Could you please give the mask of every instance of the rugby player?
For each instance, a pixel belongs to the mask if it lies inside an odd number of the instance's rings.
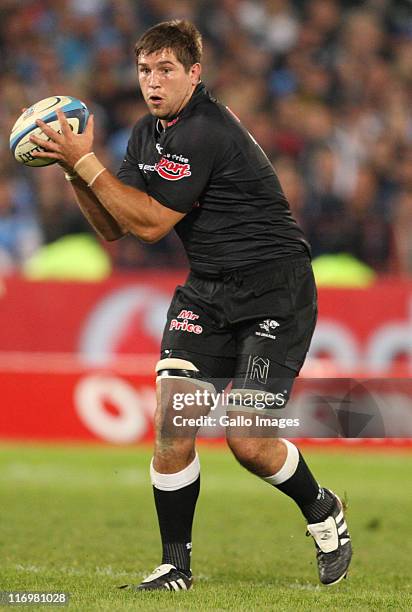
[[[111,174],[93,154],[93,116],[82,135],[73,135],[63,114],[59,112],[61,134],[38,121],[49,141],[31,138],[46,150],[35,155],[57,159],[72,185],[80,208],[102,238],[114,241],[128,232],[149,243],[156,242],[174,228],[184,244],[191,271],[185,284],[177,288],[168,313],[157,367],[158,406],[155,417],[156,441],[150,472],[163,549],[161,564],[135,589],[142,590],[187,590],[192,586],[191,559],[191,530],[200,484],[200,463],[195,448],[196,429],[184,435],[172,434],[170,424],[174,394],[212,387],[214,380],[232,380],[236,391],[289,392],[308,351],[317,316],[316,290],[311,265],[309,245],[293,217],[274,170],[263,151],[236,117],[209,94],[201,80],[202,36],[191,22],[175,20],[158,24],[145,32],[135,46],[138,79],[149,113],[137,122],[131,134],[125,158],[116,177]],[[227,430],[227,443],[240,464],[295,501],[307,521],[307,530],[315,542],[320,581],[327,586],[346,577],[353,550],[339,497],[318,483],[295,444],[275,435],[246,437]],[[207,412],[204,404],[187,410],[193,416]],[[242,413],[242,402],[233,408]]]

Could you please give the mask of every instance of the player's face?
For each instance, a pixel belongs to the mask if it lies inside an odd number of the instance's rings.
[[[173,51],[169,49],[164,49],[150,54],[140,53],[137,67],[140,86],[145,101],[151,114],[163,120],[176,116],[188,102],[199,80],[200,74],[200,64],[194,64],[187,73],[184,67],[177,59]]]

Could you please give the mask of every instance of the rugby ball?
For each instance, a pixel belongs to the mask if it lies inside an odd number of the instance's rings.
[[[64,113],[73,132],[78,133],[82,133],[87,123],[89,112],[85,104],[78,99],[68,96],[52,96],[36,103],[27,109],[17,120],[12,129],[10,137],[10,148],[14,156],[17,161],[26,165],[34,167],[45,166],[56,163],[56,159],[36,158],[31,155],[34,150],[42,150],[39,146],[29,140],[30,136],[34,134],[45,140],[49,139],[35,123],[37,119],[41,119],[56,131],[60,131],[60,125],[57,117],[56,110],[59,109]]]

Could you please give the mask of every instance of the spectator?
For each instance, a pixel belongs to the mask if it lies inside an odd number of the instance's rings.
[[[41,243],[41,236],[39,227],[36,220],[32,215],[30,211],[25,211],[16,198],[18,191],[12,180],[3,175],[0,178],[0,272],[11,272],[22,264],[28,257],[34,253]]]
[[[394,203],[396,211],[394,215],[394,225],[393,225],[397,248],[398,264],[398,271],[401,275],[412,276],[412,243],[411,239],[412,233],[412,190],[405,189],[399,193]]]
[[[408,236],[402,225],[409,228],[407,208],[412,187],[412,116],[410,97],[412,82],[412,16],[405,3],[389,2],[358,3],[339,0],[226,0],[206,2],[202,0],[65,0],[54,4],[46,0],[3,0],[0,27],[0,111],[3,119],[0,134],[1,203],[0,224],[3,266],[15,268],[42,241],[47,243],[56,237],[87,229],[57,167],[37,170],[18,166],[7,151],[8,133],[22,107],[49,95],[64,93],[82,98],[92,109],[99,124],[97,147],[107,166],[115,170],[121,160],[131,126],[144,111],[138,95],[132,49],[138,33],[156,22],[173,17],[185,17],[197,23],[204,35],[205,80],[215,95],[232,108],[276,164],[295,213],[311,239],[315,254],[343,252],[353,253],[381,273],[401,269],[402,273],[410,273]],[[183,265],[182,252],[173,234],[149,249],[129,237],[109,247],[115,266],[130,269],[158,265]]]

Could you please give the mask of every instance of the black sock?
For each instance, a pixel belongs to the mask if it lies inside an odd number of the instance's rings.
[[[191,545],[191,535],[194,512],[200,488],[200,475],[194,482],[189,485],[173,491],[164,491],[153,487],[155,503],[158,517],[163,549],[162,563],[169,563],[186,572],[190,572]]]
[[[299,451],[299,461],[296,469],[293,475],[281,484],[275,487],[293,499],[298,505],[309,524],[323,521],[329,516],[335,504],[335,498],[326,490],[320,487],[313,476],[303,457]]]
[[[309,524],[324,521],[331,513],[336,503],[335,497],[326,489],[319,487],[318,497],[311,503],[307,504],[301,508],[302,511]]]

